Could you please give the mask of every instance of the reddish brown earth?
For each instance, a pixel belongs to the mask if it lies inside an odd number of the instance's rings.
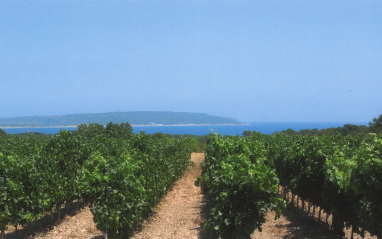
[[[185,173],[183,177],[176,182],[169,190],[166,195],[159,203],[157,207],[149,218],[144,221],[142,229],[136,231],[131,237],[135,239],[166,238],[166,239],[193,238],[207,239],[212,237],[209,233],[202,230],[202,226],[206,219],[208,212],[208,198],[202,194],[200,188],[194,185],[195,178],[201,174],[200,164],[204,159],[204,153],[193,153],[191,160],[195,162],[195,167],[190,167]],[[68,212],[63,216],[61,221],[54,219],[50,213],[43,218],[34,221],[23,228],[19,228],[16,235],[15,228],[11,227],[6,231],[5,239],[17,238],[26,239],[34,238],[41,239],[62,239],[66,238],[91,239],[99,239],[104,238],[103,233],[97,229],[93,221],[93,217],[88,207],[81,207],[81,202],[76,202]],[[267,222],[263,225],[263,232],[255,231],[251,238],[256,239],[291,238],[339,238],[332,236],[328,224],[325,223],[326,219],[326,215],[321,213],[322,220],[318,221],[318,208],[316,209],[315,216],[312,216],[312,207],[307,213],[308,203],[306,202],[306,208],[304,212],[295,208],[285,209],[280,218],[274,221],[274,213],[268,212],[266,215]],[[346,230],[346,238],[350,239],[350,230]],[[376,238],[367,235],[367,239]],[[328,217],[328,222],[330,226],[331,218]],[[354,235],[354,238],[361,238],[360,236]],[[301,200],[299,206],[301,209]]]

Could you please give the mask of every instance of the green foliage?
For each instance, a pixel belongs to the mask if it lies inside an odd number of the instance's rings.
[[[105,134],[105,130],[104,126],[96,123],[91,123],[87,124],[81,124],[77,126],[77,130],[76,134],[87,138],[91,138],[96,136]]]
[[[132,135],[133,128],[132,127],[129,123],[114,124],[111,122],[106,125],[106,132],[109,137],[116,138],[120,138],[127,139],[131,137]]]
[[[131,126],[127,123],[123,124],[114,124],[110,123],[107,128],[97,124],[81,125],[77,134],[64,130],[50,138],[30,137],[25,138],[13,137],[0,137],[0,177],[5,179],[6,184],[0,184],[0,231],[4,231],[8,225],[24,224],[40,216],[45,212],[55,208],[58,215],[62,205],[81,198],[92,205],[91,210],[98,228],[108,232],[109,238],[125,238],[132,228],[140,225],[142,221],[142,213],[151,209],[165,193],[168,187],[179,178],[190,163],[190,154],[197,143],[194,137],[185,137],[177,139],[165,137],[150,139],[143,132],[138,135],[133,134]],[[104,190],[109,187],[113,190],[107,197]]]
[[[44,180],[41,182],[40,189],[45,195],[42,199],[47,210],[48,209],[54,207],[58,213],[59,209],[64,202],[71,202],[72,200],[80,198],[81,193],[79,191],[79,172],[83,163],[88,157],[91,151],[85,147],[82,137],[74,137],[71,132],[62,129],[60,132],[52,137],[43,148],[44,156],[40,158],[39,167],[48,177],[43,177]]]
[[[180,135],[174,134],[176,135],[169,134],[165,134],[160,132],[156,132],[156,133],[149,135],[146,136],[150,139],[158,140],[157,139],[169,138],[173,138],[179,140],[186,137],[189,138],[189,144],[188,148],[191,148],[192,152],[200,152],[203,147],[203,145],[205,142],[204,136],[188,135]]]
[[[193,152],[199,152],[200,150],[200,145],[196,138],[192,137],[189,137],[187,143],[187,148],[191,150]]]
[[[159,132],[157,132],[149,136],[149,138],[154,139],[159,139],[167,137],[167,138],[171,138],[172,136],[170,134],[166,134]]]
[[[373,118],[372,122],[369,122],[369,125],[372,132],[377,133],[382,133],[382,114],[377,118]]]
[[[121,154],[109,154],[107,150],[93,153],[84,164],[80,188],[83,193],[83,197],[93,205],[91,209],[98,228],[103,231],[107,231],[109,238],[126,238],[126,235],[135,227],[140,225],[142,221],[142,213],[149,210],[154,206],[165,193],[168,187],[177,179],[182,175],[185,169],[189,164],[192,142],[196,140],[190,137],[182,138],[178,140],[165,137],[157,138],[156,140],[150,139],[142,131],[140,134],[133,137],[129,148]],[[106,197],[105,190],[108,186],[114,191]],[[105,143],[115,142],[108,139]]]
[[[91,210],[94,216],[94,221],[97,225],[98,229],[108,232],[108,238],[126,238],[127,233],[142,222],[142,214],[148,207],[144,185],[145,181],[143,175],[139,175],[141,166],[143,166],[141,161],[134,161],[127,155],[115,158],[104,158],[96,151],[89,159],[84,166],[84,171],[82,180],[85,185],[86,191],[90,197],[92,204]],[[110,192],[105,192],[108,187],[112,188]]]
[[[286,203],[277,197],[276,189],[278,184],[286,187],[304,200],[308,200],[333,215],[333,229],[337,234],[343,235],[343,227],[353,226],[354,230],[362,235],[366,229],[373,235],[382,236],[382,139],[380,135],[359,134],[345,137],[341,135],[309,136],[264,135],[252,132],[247,133],[245,137],[212,135],[197,137],[181,137],[162,134],[147,135],[143,132],[137,135],[133,134],[129,124],[111,124],[106,128],[96,124],[82,125],[76,135],[66,130],[48,138],[36,137],[0,137],[0,177],[5,178],[5,183],[0,184],[0,231],[5,230],[8,225],[25,224],[56,207],[57,213],[61,205],[82,198],[92,205],[91,209],[98,228],[108,232],[109,238],[126,238],[133,228],[140,225],[142,221],[142,214],[155,206],[171,184],[180,177],[189,164],[190,154],[202,143],[206,142],[206,160],[202,167],[202,175],[196,182],[211,196],[214,206],[204,227],[212,231],[220,238],[246,238],[265,221],[264,212],[269,208],[279,213]],[[344,125],[349,132],[356,128],[350,125]],[[107,187],[111,187],[111,193],[106,193]]]
[[[25,133],[12,134],[8,134],[7,137],[10,138],[32,138],[43,139],[47,139],[51,137],[53,135],[49,134],[46,134],[38,132],[23,132]]]
[[[381,138],[365,134],[344,137],[340,135],[332,136],[327,135],[318,137],[302,136],[284,136],[278,135],[265,138],[268,149],[268,157],[275,166],[281,185],[291,190],[293,194],[298,195],[302,200],[307,200],[323,209],[324,211],[333,215],[333,229],[339,236],[344,236],[343,228],[352,226],[354,231],[363,235],[365,230],[374,235],[382,236],[382,202],[381,198],[382,192],[382,162],[381,158],[382,142]]]
[[[6,136],[7,134],[4,130],[0,128],[0,136]]]
[[[252,131],[244,131],[243,134],[244,137],[246,137],[250,136],[254,133],[256,132]]]
[[[277,217],[281,214],[281,209],[285,207],[285,202],[277,196],[277,191],[278,179],[275,173],[266,162],[266,150],[263,144],[259,141],[255,141],[248,143],[245,138],[240,138],[236,136],[226,137],[209,134],[208,139],[206,153],[206,160],[202,167],[202,176],[197,179],[196,184],[201,186],[203,190],[207,191],[211,197],[214,205],[210,213],[209,218],[203,227],[210,230],[220,238],[246,238],[257,229],[261,230],[261,224],[265,222],[265,217],[264,215],[268,208],[276,212]]]
[[[280,132],[276,131],[277,132],[272,133],[272,135],[277,135],[277,134],[293,136],[294,135],[318,136],[328,135],[332,135],[334,136],[338,134],[340,134],[344,136],[349,135],[356,136],[354,135],[361,134],[366,134],[370,132],[370,128],[364,125],[359,125],[346,124],[342,127],[338,127],[334,128],[333,127],[319,130],[315,128],[310,130],[311,129],[304,129],[300,130],[297,132],[292,129],[290,129],[284,130]]]
[[[382,237],[382,169],[382,139],[373,137],[373,142],[361,144],[353,158],[356,163],[356,167],[351,176],[351,188],[357,196],[361,197],[361,198],[356,205],[356,211],[358,215],[358,226],[368,231],[372,234]]]
[[[0,193],[0,230],[5,230],[8,224],[16,226],[18,224],[24,224],[32,220],[41,215],[41,209],[38,202],[38,180],[34,160],[29,158],[25,158],[16,156],[5,156],[0,153],[0,176],[4,178],[4,183],[0,185],[1,190]]]

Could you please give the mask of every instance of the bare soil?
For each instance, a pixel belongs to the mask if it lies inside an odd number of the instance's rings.
[[[4,239],[29,239],[33,238],[40,239],[61,239],[72,238],[95,239],[103,239],[104,237],[102,232],[97,229],[95,224],[93,221],[93,216],[88,207],[84,207],[83,202],[74,202],[71,206],[71,208],[67,207],[66,209],[62,208],[61,217],[61,221],[58,220],[58,216],[54,213],[46,213],[45,216],[30,223],[24,227],[19,226],[18,230],[12,226],[9,226]]]
[[[201,173],[200,163],[204,160],[204,153],[193,153],[191,160],[195,163],[195,167],[190,167],[183,177],[175,183],[173,187],[169,190],[167,194],[160,202],[157,209],[154,211],[153,216],[143,223],[143,229],[135,234],[132,238],[137,239],[162,238],[170,239],[188,238],[192,239],[203,238],[210,238],[208,233],[203,232],[202,226],[206,220],[205,209],[208,202],[202,193],[200,187],[195,187],[195,180]]]
[[[200,188],[194,185],[195,180],[201,173],[200,163],[204,160],[204,153],[193,153],[191,159],[195,163],[195,167],[189,167],[182,178],[177,181],[168,191],[165,197],[161,199],[157,207],[147,219],[143,223],[143,227],[134,233],[130,238],[137,239],[163,238],[170,239],[174,238],[201,239],[213,238],[210,233],[203,230],[203,225],[207,217],[210,205],[208,197],[202,193]],[[15,239],[13,238],[29,239],[33,238],[40,239],[64,239],[68,238],[95,239],[104,239],[103,233],[97,229],[93,221],[93,217],[88,207],[84,207],[82,202],[74,202],[71,208],[64,212],[59,222],[54,213],[47,213],[43,218],[36,220],[24,227],[19,227],[16,234],[15,227],[9,227],[6,232],[5,239]],[[266,222],[262,227],[262,232],[256,231],[251,235],[251,239],[296,238],[340,238],[333,235],[330,230],[331,217],[328,217],[328,223],[326,223],[326,216],[322,211],[318,221],[319,210],[317,207],[313,216],[313,207],[308,208],[309,203],[305,201],[305,211],[302,210],[302,204],[301,199],[297,208],[289,204],[288,208],[284,210],[280,218],[274,221],[275,213],[268,211],[266,215]],[[347,239],[351,238],[351,229],[345,231]],[[287,201],[291,202],[291,194],[288,194]],[[367,239],[377,238],[366,235]],[[358,235],[354,234],[354,238],[362,238]]]

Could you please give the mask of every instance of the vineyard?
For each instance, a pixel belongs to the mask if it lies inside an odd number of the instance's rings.
[[[32,138],[22,139],[18,138],[12,139],[5,137],[0,137],[0,229],[2,238],[8,225],[18,226],[23,225],[43,216],[44,212],[56,211],[56,216],[60,217],[60,210],[63,205],[71,203],[75,200],[83,200],[86,204],[91,205],[91,211],[98,229],[107,233],[108,238],[124,238],[136,227],[142,223],[142,215],[156,205],[171,184],[181,177],[190,162],[191,149],[195,142],[194,138],[171,139],[167,138],[149,139],[143,132],[137,135],[133,134],[126,125],[109,125],[105,134],[93,136],[84,134],[75,136],[70,132],[64,130],[47,140]]]
[[[253,232],[260,232],[270,210],[278,219],[286,206],[286,197],[292,206],[309,204],[318,217],[331,217],[330,226],[333,234],[343,237],[345,228],[350,228],[353,234],[364,235],[365,231],[382,239],[382,136],[360,134],[356,136],[297,136],[265,135],[256,133],[245,137],[208,134],[205,152],[205,160],[201,165],[201,174],[195,182],[209,199],[211,205],[203,228],[218,238],[250,238]],[[198,142],[192,137],[177,139],[162,137],[153,140],[143,133],[132,134],[128,124],[109,124],[106,129],[84,124],[76,135],[65,130],[50,138],[18,138],[0,137],[0,229],[2,238],[8,226],[25,225],[53,210],[59,219],[62,207],[80,201],[89,206],[96,226],[110,238],[127,238],[142,225],[144,215],[153,209],[175,181],[183,175],[187,167],[192,164],[190,156]]]
[[[352,227],[352,233],[357,233],[363,236],[366,231],[382,239],[382,138],[372,135],[344,136],[271,136],[258,133],[247,137],[209,135],[202,175],[197,181],[212,198],[214,206],[204,228],[212,230],[219,238],[248,238],[255,228],[261,230],[261,224],[265,222],[265,213],[267,208],[276,211],[276,218],[285,205],[281,199],[277,197],[278,185],[282,186],[285,195],[289,190],[292,194],[292,205],[295,197],[305,205],[304,201],[309,201],[314,208],[318,207],[332,217],[331,227],[334,233],[340,236],[344,236],[344,228]]]

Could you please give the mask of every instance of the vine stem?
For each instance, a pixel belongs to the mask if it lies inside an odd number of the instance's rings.
[[[351,239],[353,239],[354,230],[354,226],[352,225],[351,235]]]
[[[299,199],[300,199],[298,195],[297,197],[297,208],[299,208]]]
[[[292,192],[292,199],[291,204],[294,209],[294,198],[295,196]]]
[[[284,194],[283,198],[284,196],[284,200],[286,200],[286,193],[287,189],[285,185],[283,192],[284,190],[283,194]]]
[[[286,194],[288,203],[290,200],[290,196],[289,191],[290,191],[287,187]]]
[[[306,211],[305,210],[305,200],[302,200],[302,212]]]

